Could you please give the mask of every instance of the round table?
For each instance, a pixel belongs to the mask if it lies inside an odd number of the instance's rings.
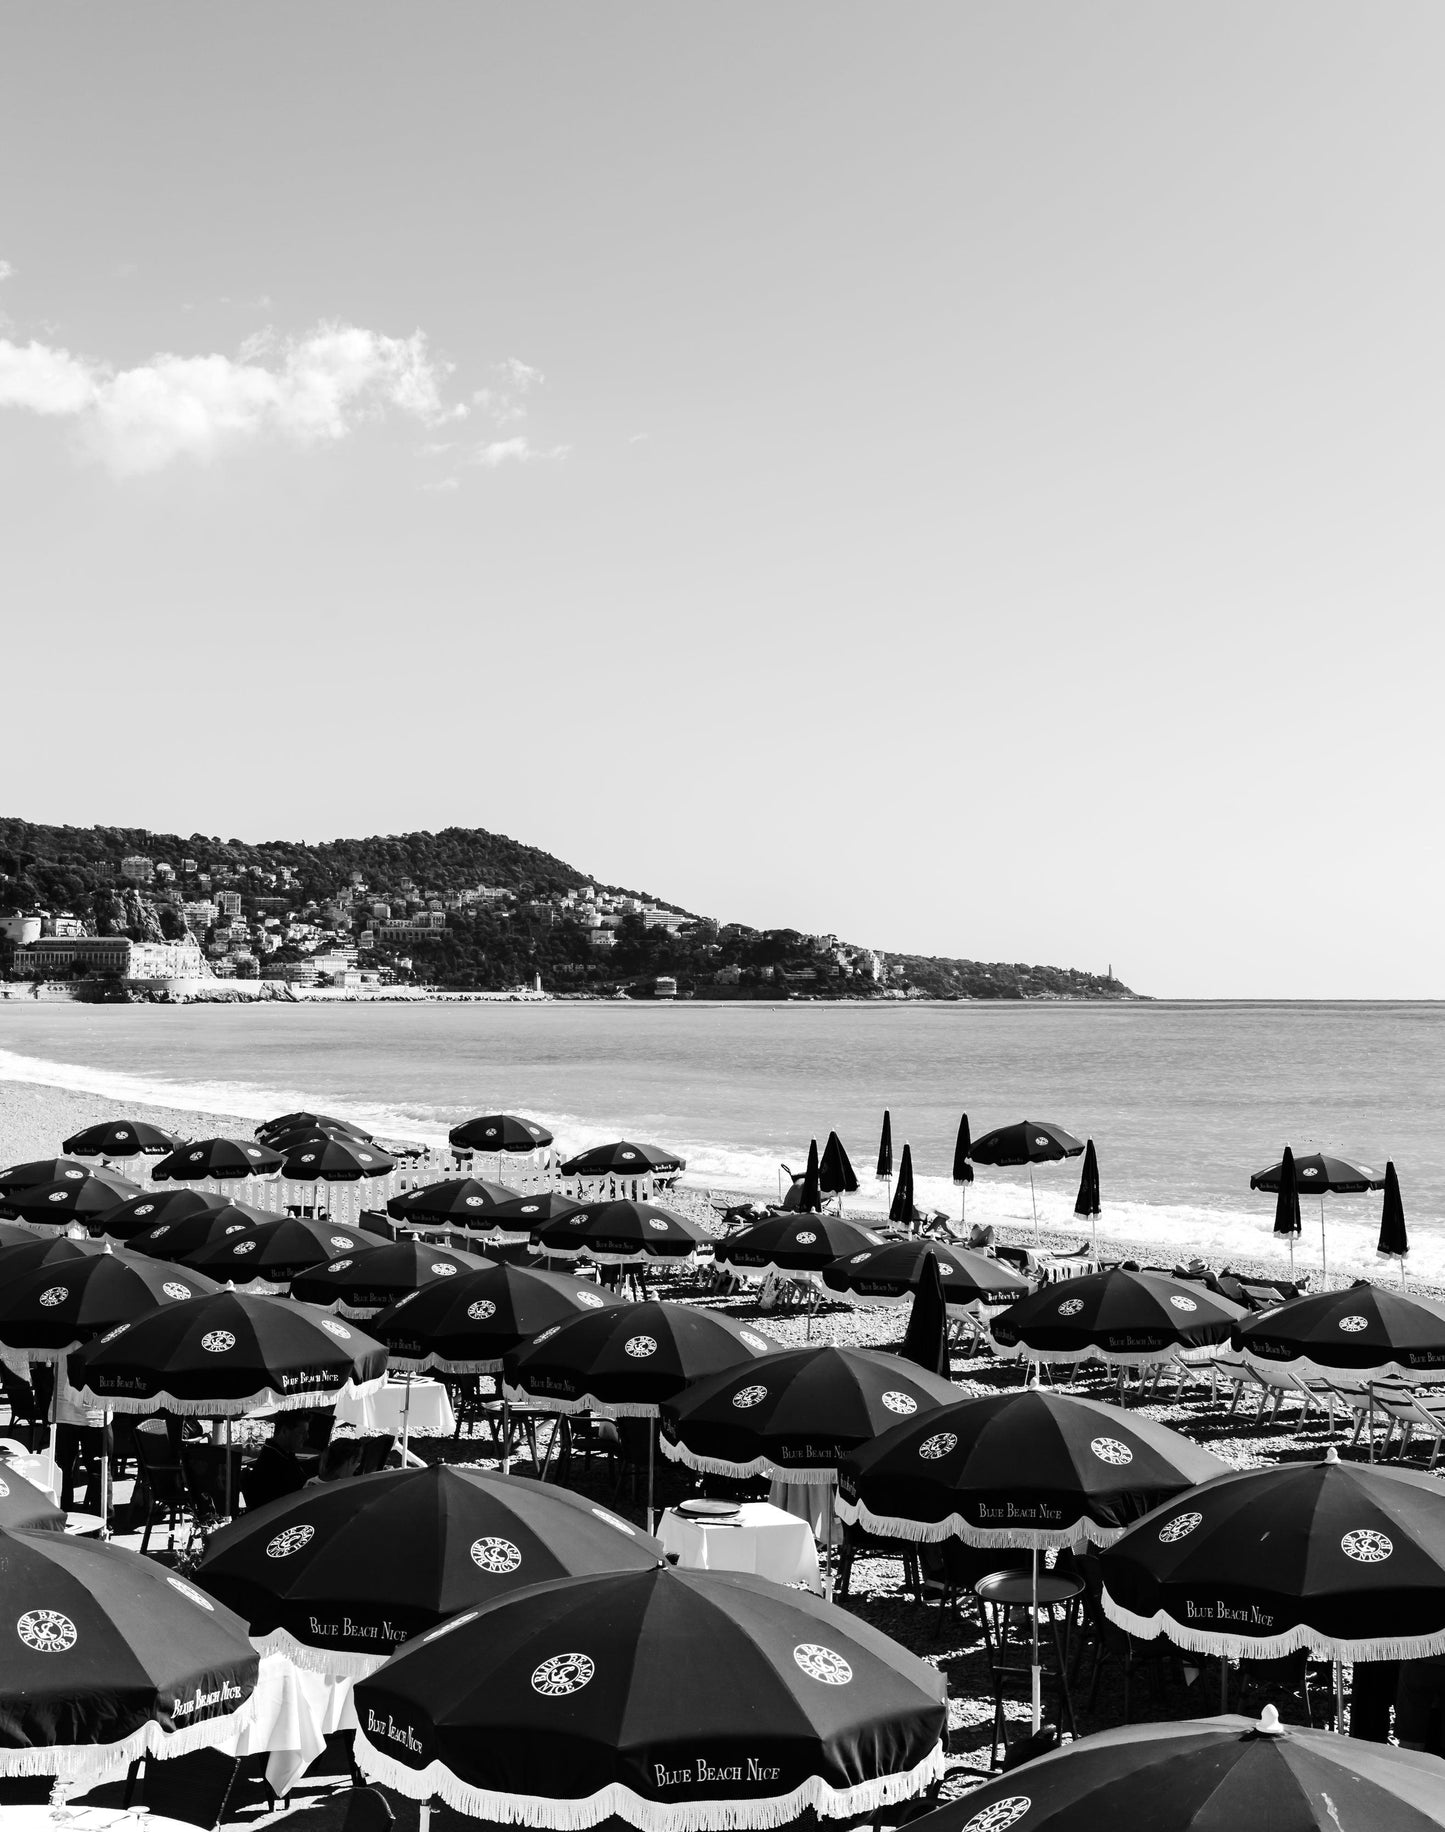
[[[102,1534],[106,1522],[101,1516],[77,1511],[68,1511],[66,1515],[65,1532],[70,1535],[86,1537]]]
[[[975,1593],[981,1601],[1007,1607],[1065,1604],[1081,1594],[1085,1586],[1077,1576],[1046,1571],[1039,1573],[1036,1582],[1029,1572],[1009,1570],[991,1574],[975,1584]]]

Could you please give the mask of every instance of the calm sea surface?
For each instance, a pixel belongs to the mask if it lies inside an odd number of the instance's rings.
[[[114,1007],[0,1006],[0,1076],[65,1084],[113,1096],[257,1116],[304,1105],[372,1121],[379,1130],[436,1137],[465,1116],[501,1108],[543,1118],[566,1150],[620,1135],[672,1145],[690,1158],[689,1181],[776,1193],[779,1160],[800,1166],[810,1137],[838,1129],[863,1181],[860,1202],[878,1199],[872,1173],[882,1108],[891,1107],[896,1151],[911,1140],[922,1195],[956,1212],[960,1194],[948,1181],[957,1118],[966,1109],[975,1134],[1025,1116],[1056,1121],[1098,1144],[1105,1201],[1104,1228],[1228,1254],[1268,1253],[1272,1202],[1249,1193],[1249,1174],[1293,1147],[1335,1146],[1380,1167],[1392,1156],[1401,1179],[1413,1241],[1412,1272],[1445,1277],[1445,1004],[830,1005],[686,1003]],[[1330,1258],[1372,1270],[1379,1197],[1329,1199]],[[1030,1213],[1027,1177],[981,1168],[967,1195],[969,1218],[1020,1218]],[[1062,1221],[1072,1209],[1077,1162],[1043,1168],[1035,1182],[1044,1219]],[[1318,1213],[1307,1210],[1303,1254],[1318,1256]]]

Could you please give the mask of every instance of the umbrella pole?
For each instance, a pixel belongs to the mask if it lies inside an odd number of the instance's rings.
[[[1324,1198],[1321,1194],[1320,1204],[1321,1241],[1322,1261],[1322,1285],[1327,1274],[1327,1264]]]
[[[1343,1683],[1343,1664],[1338,1654],[1333,1661],[1333,1667],[1335,1702],[1335,1715],[1334,1730],[1337,1735],[1345,1735],[1344,1722]]]
[[[228,1415],[225,1420],[224,1443],[224,1455],[225,1467],[224,1488],[225,1510],[228,1519],[233,1518],[232,1469],[232,1420]]]
[[[1220,1653],[1220,1699],[1219,1703],[1221,1715],[1227,1713],[1228,1707],[1228,1659],[1226,1654]]]
[[[407,1460],[409,1444],[409,1414],[411,1375],[409,1371],[404,1376],[405,1383],[402,1425],[402,1462],[404,1468]]]
[[[510,1400],[504,1395],[502,1405],[502,1473],[509,1476],[511,1467],[511,1442]]]
[[[657,1426],[656,1414],[649,1420],[648,1433],[647,1497],[647,1530],[650,1535],[654,1529],[654,1454]]]
[[[1035,1243],[1037,1246],[1039,1239],[1039,1221],[1037,1212],[1035,1188],[1032,1168],[1030,1167],[1029,1174],[1030,1180],[1031,1206],[1033,1214]]]
[[[1032,1549],[1031,1578],[1032,1595],[1031,1622],[1031,1715],[1032,1734],[1037,1735],[1041,1727],[1041,1676],[1038,1625],[1038,1548],[1036,1543]]]
[[[834,1598],[833,1540],[835,1476],[826,1484],[824,1516],[825,1598],[831,1604]]]

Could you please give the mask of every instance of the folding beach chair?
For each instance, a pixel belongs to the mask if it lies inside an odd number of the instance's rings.
[[[1358,1444],[1362,1430],[1369,1429],[1369,1445],[1373,1456],[1373,1433],[1374,1401],[1369,1385],[1337,1378],[1317,1383],[1317,1390],[1322,1390],[1330,1401],[1332,1420],[1336,1404],[1345,1416],[1354,1414],[1354,1427],[1350,1442],[1351,1449]]]
[[[1438,1459],[1442,1441],[1445,1437],[1445,1399],[1424,1397],[1402,1384],[1385,1395],[1377,1388],[1377,1402],[1386,1413],[1391,1426],[1399,1424],[1402,1432],[1399,1455],[1402,1460],[1408,1454],[1412,1438],[1419,1433],[1431,1439],[1431,1449],[1426,1468],[1433,1470]]]
[[[1407,1382],[1396,1379],[1371,1383],[1371,1391],[1375,1407],[1385,1421],[1385,1432],[1381,1447],[1381,1458],[1389,1458],[1394,1431],[1399,1428],[1401,1440],[1398,1455],[1402,1457],[1406,1454],[1410,1438],[1418,1422],[1414,1412],[1411,1390]]]

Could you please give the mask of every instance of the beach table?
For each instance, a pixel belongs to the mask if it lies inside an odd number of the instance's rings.
[[[822,1583],[816,1543],[807,1522],[767,1502],[745,1502],[740,1505],[736,1516],[723,1520],[683,1515],[672,1509],[663,1513],[656,1534],[665,1551],[677,1554],[680,1566],[690,1569],[752,1573],[782,1584],[802,1583],[821,1594]]]
[[[349,1388],[336,1402],[335,1427],[352,1429],[360,1436],[403,1435],[404,1414],[408,1436],[451,1436],[456,1430],[456,1419],[447,1390],[440,1381],[417,1377],[407,1387],[407,1382],[388,1380],[385,1387],[373,1393],[359,1393]]]

